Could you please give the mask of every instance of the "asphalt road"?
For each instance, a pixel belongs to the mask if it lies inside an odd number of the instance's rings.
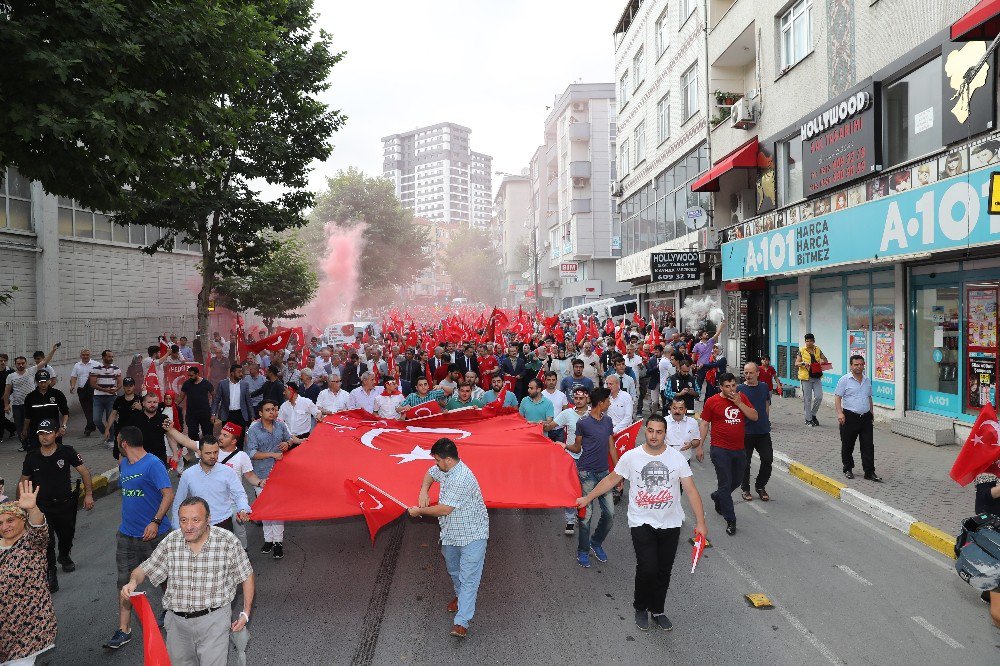
[[[725,536],[723,520],[709,509],[709,536],[714,544],[691,576],[688,544],[681,543],[666,606],[675,630],[640,632],[634,624],[631,597],[634,560],[622,504],[606,546],[611,562],[584,570],[575,563],[575,540],[562,535],[561,511],[491,511],[491,537],[477,614],[465,641],[450,637],[451,616],[443,608],[453,594],[436,544],[437,524],[404,519],[382,531],[373,549],[362,519],[291,525],[286,531],[286,557],[279,563],[259,553],[261,529],[251,527],[251,558],[258,576],[258,596],[250,629],[249,664],[406,664],[410,663],[545,664],[823,664],[993,664],[1000,663],[1000,630],[994,629],[976,592],[953,573],[951,561],[781,473],[770,481],[771,503],[737,501],[739,533]],[[62,588],[55,596],[59,630],[57,648],[38,663],[58,665],[140,664],[142,648],[138,638],[117,653],[105,655],[100,644],[113,633],[116,621],[114,539],[120,500],[106,497],[90,514],[80,513],[75,573],[59,575]],[[714,473],[709,462],[694,465],[696,482],[705,497],[714,488]],[[775,603],[774,609],[752,609],[742,595],[763,592]]]

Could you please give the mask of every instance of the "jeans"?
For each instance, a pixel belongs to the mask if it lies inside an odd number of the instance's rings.
[[[808,422],[815,418],[822,402],[823,394],[820,377],[814,379],[800,380],[800,385],[803,397],[804,419]]]
[[[16,433],[22,444],[26,441],[23,435],[25,420],[25,408],[23,404],[19,405],[11,405],[14,426],[16,430]]]
[[[842,461],[844,470],[854,470],[854,459],[853,454],[856,440],[860,439],[860,447],[862,466],[865,475],[869,476],[875,473],[873,434],[873,414],[869,412],[864,414],[860,414],[844,409],[845,423],[839,427],[842,447]]]
[[[481,579],[487,547],[487,539],[478,539],[464,546],[442,545],[442,551],[446,564],[447,569],[453,583],[455,594],[458,600],[458,611],[455,617],[454,623],[467,628],[475,613],[476,600]]]
[[[773,446],[769,432],[762,434],[745,434],[744,441],[744,449],[746,457],[746,463],[742,483],[742,490],[750,492],[750,463],[754,449],[758,452],[760,459],[760,467],[755,481],[754,488],[759,489],[765,489],[772,472],[773,454]]]
[[[584,519],[579,519],[578,548],[578,553],[590,553],[591,542],[601,545],[611,530],[614,514],[614,505],[611,490],[597,498],[600,507],[601,515],[592,537],[590,528],[594,511],[593,503],[587,507]],[[593,490],[599,482],[608,475],[608,471],[595,472],[589,471],[578,471],[583,495],[585,496]]]
[[[630,529],[636,557],[636,565],[633,606],[636,611],[648,611],[654,614],[664,613],[665,598],[669,587],[671,572],[679,542],[680,527],[658,529],[644,524]]]
[[[731,493],[740,485],[747,462],[745,450],[733,450],[712,446],[710,456],[716,471],[718,485],[718,489],[711,494],[712,499],[718,504],[726,521],[731,523],[736,520],[734,507]]]
[[[93,420],[97,428],[106,439],[109,437],[109,433],[105,431],[105,424],[112,410],[116,395],[111,395],[104,393],[95,393],[93,397]]]

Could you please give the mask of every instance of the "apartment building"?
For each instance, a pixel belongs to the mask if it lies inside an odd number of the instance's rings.
[[[532,223],[531,200],[531,184],[528,176],[507,174],[503,176],[493,203],[493,214],[491,224],[491,234],[501,255],[503,277],[504,305],[511,306],[522,303],[527,298],[535,298],[533,291],[533,273],[530,259]]]

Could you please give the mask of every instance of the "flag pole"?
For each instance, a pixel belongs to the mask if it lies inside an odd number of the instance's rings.
[[[407,510],[410,506],[404,503],[377,486],[362,477],[358,477],[357,481],[365,484],[371,488],[377,491],[403,508]]]

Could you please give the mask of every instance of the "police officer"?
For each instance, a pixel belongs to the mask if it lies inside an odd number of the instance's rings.
[[[75,565],[70,556],[75,531],[78,502],[78,489],[74,489],[71,483],[71,468],[75,468],[82,479],[85,491],[83,507],[89,511],[94,505],[91,476],[80,455],[74,448],[57,442],[57,424],[50,419],[44,418],[37,423],[34,431],[41,447],[26,454],[20,481],[30,480],[39,489],[37,501],[39,508],[45,516],[49,529],[47,581],[51,592],[59,590],[56,572],[55,539],[59,538],[59,562],[67,573],[75,570]]]
[[[35,374],[36,389],[28,393],[24,400],[24,429],[21,436],[27,444],[26,450],[33,450],[38,448],[38,440],[35,435],[36,425],[46,418],[57,425],[57,436],[60,442],[65,433],[69,415],[69,410],[66,397],[61,391],[52,387],[54,380],[48,370],[38,370]]]

